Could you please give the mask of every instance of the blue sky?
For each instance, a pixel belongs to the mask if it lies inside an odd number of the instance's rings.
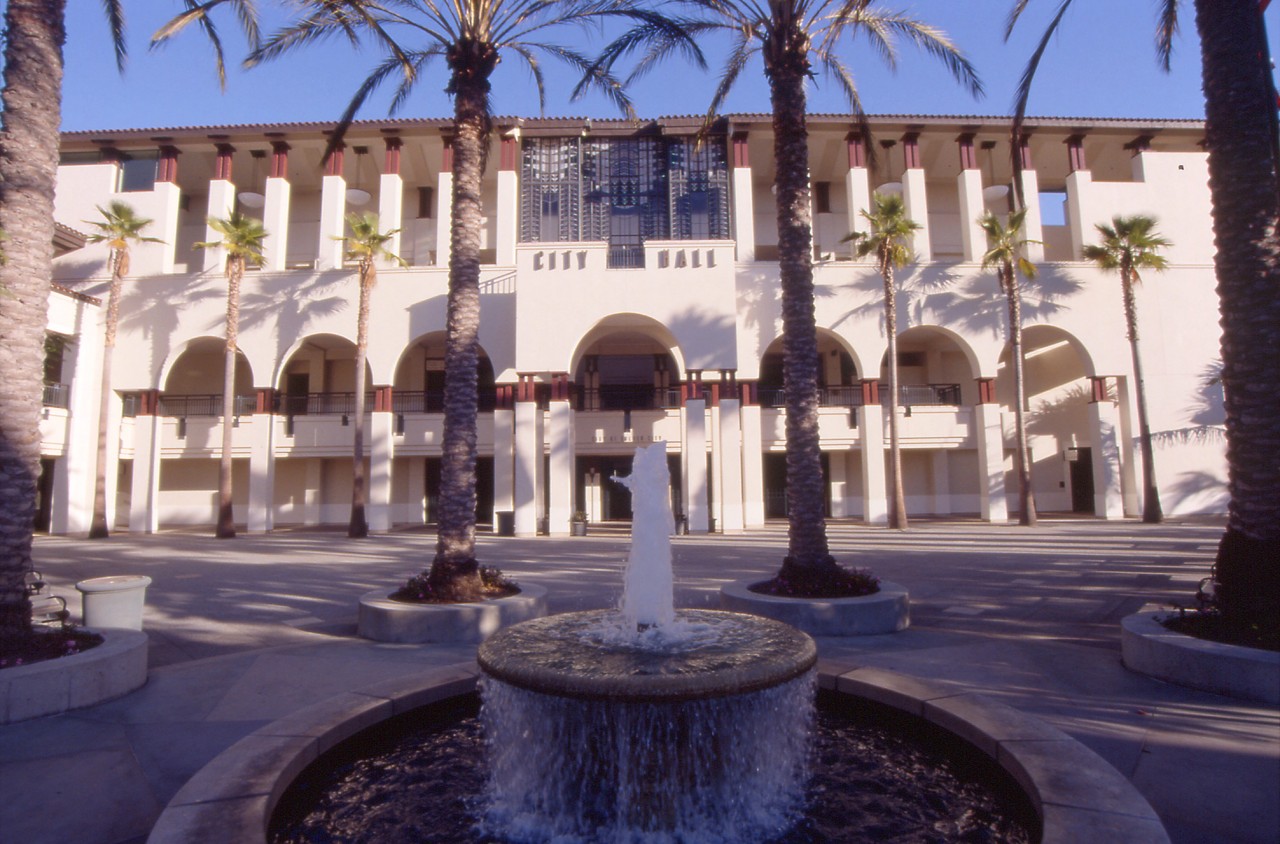
[[[123,78],[116,71],[99,2],[70,0],[62,125],[69,130],[335,120],[377,56],[337,42],[313,46],[285,60],[247,71],[233,68],[226,92],[219,91],[209,50],[199,32],[191,31],[159,51],[147,50],[149,35],[180,6],[176,0],[155,0],[128,4],[130,59]],[[1190,0],[1185,0],[1182,30],[1176,42],[1173,73],[1158,70],[1153,47],[1155,0],[1077,0],[1038,75],[1030,113],[1056,116],[1202,118],[1199,55]],[[1002,42],[1003,21],[1013,0],[909,0],[889,8],[905,9],[947,31],[976,65],[988,92],[977,102],[958,87],[938,63],[904,46],[896,74],[865,49],[865,41],[853,41],[847,52],[869,113],[1008,114],[1018,76],[1057,0],[1036,0],[1010,43]],[[715,77],[674,61],[635,87],[633,95],[641,116],[700,114],[705,109]],[[536,91],[526,70],[509,57],[496,72],[493,106],[497,115],[537,115]],[[617,116],[612,106],[598,97],[570,103],[567,96],[573,80],[567,73],[549,72],[547,115]],[[406,117],[444,117],[452,113],[440,64],[401,112]],[[768,91],[758,67],[742,79],[724,112],[768,111]],[[808,101],[811,113],[847,111],[836,87],[819,77]],[[591,53],[604,39],[597,33],[563,29],[558,40]],[[229,18],[223,30],[230,56],[238,61],[244,51]],[[1280,3],[1267,12],[1273,54],[1279,51]],[[387,115],[387,96],[368,105],[360,116],[375,119]]]

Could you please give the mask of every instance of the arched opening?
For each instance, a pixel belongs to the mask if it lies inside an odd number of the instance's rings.
[[[842,341],[831,332],[818,330],[818,351],[819,363],[818,376],[820,405],[826,407],[853,407],[860,401],[859,375],[855,362]],[[783,338],[779,337],[772,342],[761,359],[758,395],[761,407],[784,407]]]
[[[579,394],[578,408],[585,411],[614,411],[645,410],[678,407],[680,374],[674,357],[662,343],[645,333],[619,330],[595,340],[580,355],[574,378]]]
[[[950,333],[932,326],[917,326],[902,332],[898,338],[898,371],[899,391],[898,404],[902,407],[925,406],[958,406],[976,404],[977,394],[972,356]],[[883,387],[887,386],[888,364],[887,353],[881,358],[879,374]]]
[[[278,387],[280,394],[279,412],[289,417],[312,414],[351,414],[355,408],[355,367],[356,345],[348,339],[334,335],[314,335],[305,339],[291,355],[282,368]],[[366,409],[373,409],[372,374],[367,362],[365,363]]]
[[[174,362],[167,375],[159,402],[159,415],[180,418],[222,416],[225,363],[225,339],[208,337],[193,340]],[[253,413],[256,402],[251,366],[242,352],[237,352],[234,385],[236,415]]]
[[[1024,381],[1026,398],[1028,445],[1031,455],[1032,487],[1038,511],[1095,513],[1095,483],[1092,458],[1095,445],[1089,419],[1088,405],[1091,399],[1090,373],[1092,365],[1078,340],[1060,328],[1039,324],[1023,330]],[[1010,347],[1006,344],[999,359],[996,382],[997,399],[1006,413],[1012,414],[1016,395]],[[1016,490],[1016,478],[1010,478],[1008,489]]]
[[[444,411],[445,357],[447,338],[445,332],[434,332],[418,339],[405,350],[397,366],[393,383],[393,410],[398,413],[439,413]],[[493,366],[484,348],[477,348],[477,383],[479,411],[493,411],[495,392],[495,375]]]

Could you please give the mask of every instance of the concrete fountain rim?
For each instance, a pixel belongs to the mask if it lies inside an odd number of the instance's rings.
[[[1042,820],[1042,844],[1067,844],[1088,838],[1092,844],[1168,844],[1169,838],[1155,812],[1130,781],[1084,745],[1041,720],[974,692],[885,670],[819,660],[818,686],[836,693],[866,699],[924,719],[968,742],[1007,770],[1029,796]],[[269,820],[282,795],[298,774],[321,754],[364,729],[395,716],[474,692],[482,672],[475,663],[464,663],[338,695],[270,723],[237,742],[196,773],[169,802],[151,831],[147,844],[265,844]]]

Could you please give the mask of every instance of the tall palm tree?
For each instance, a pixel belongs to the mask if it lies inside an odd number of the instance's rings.
[[[54,238],[53,203],[58,154],[65,0],[10,0],[5,11],[3,126],[0,130],[0,226],[7,234],[7,261],[0,271],[0,381],[0,536],[0,653],[18,648],[31,632],[31,606],[26,593],[26,577],[31,568],[31,552],[40,452],[39,418],[41,409],[42,367]]]
[[[123,278],[128,274],[130,266],[130,248],[133,243],[162,243],[160,239],[141,234],[154,221],[139,216],[129,203],[117,200],[98,208],[102,221],[84,221],[98,230],[85,238],[90,242],[106,243],[110,249],[108,263],[111,273],[106,316],[100,394],[94,496],[89,538],[104,538],[109,535],[106,501],[106,475],[108,455],[108,431],[111,406],[111,369],[119,317],[119,302]]]
[[[923,227],[907,215],[903,197],[899,194],[875,193],[872,211],[863,211],[862,215],[869,225],[868,231],[850,235],[856,255],[861,258],[874,255],[884,286],[885,326],[888,343],[887,361],[889,402],[890,462],[890,486],[892,493],[892,504],[889,521],[890,527],[905,530],[908,526],[902,477],[900,440],[898,415],[899,393],[897,339],[897,316],[895,270],[911,262],[914,256],[910,245],[912,234]]]
[[[682,0],[693,16],[682,21],[684,31],[698,37],[725,33],[732,43],[707,113],[715,114],[750,62],[759,55],[769,87],[772,111],[779,260],[782,300],[789,548],[773,590],[793,594],[816,595],[845,588],[846,578],[829,551],[824,519],[825,503],[818,422],[818,361],[813,279],[809,168],[805,87],[817,65],[845,95],[854,113],[865,123],[855,80],[839,51],[857,35],[867,36],[875,52],[894,65],[899,41],[903,39],[943,62],[952,75],[976,96],[982,90],[974,69],[942,31],[902,14],[871,9],[871,0]],[[599,61],[606,68],[633,52],[641,56],[632,77],[645,72],[672,53],[689,53],[685,41],[643,24],[609,44]]]
[[[351,234],[341,238],[345,246],[347,259],[356,261],[359,289],[355,370],[355,397],[353,443],[353,499],[348,531],[349,537],[358,538],[368,536],[368,526],[365,513],[366,505],[366,488],[364,464],[364,422],[366,383],[365,374],[368,343],[368,327],[371,294],[377,280],[377,261],[390,260],[402,266],[408,265],[401,257],[389,251],[386,246],[400,229],[381,232],[377,213],[366,212],[362,214],[348,214],[347,221]]]
[[[1280,123],[1265,24],[1260,0],[1194,0],[1196,28],[1200,37],[1209,177],[1216,251],[1214,262],[1223,331],[1222,354],[1229,499],[1227,528],[1219,546],[1214,571],[1220,608],[1244,622],[1272,620],[1280,610],[1280,448],[1280,418],[1275,409],[1275,396],[1280,394],[1280,368],[1274,365],[1280,327],[1280,297],[1274,293],[1280,284]],[[1163,65],[1169,66],[1181,0],[1160,0],[1157,21],[1157,53]],[[1016,112],[1023,114],[1039,60],[1072,0],[1063,0],[1024,73]],[[1030,0],[1016,0],[1009,22],[1010,29]]]
[[[1025,245],[1036,242],[1021,238],[1026,209],[1020,209],[1009,213],[1007,224],[991,212],[986,212],[979,220],[979,225],[987,235],[988,247],[982,258],[982,268],[994,268],[1007,302],[1012,369],[1015,392],[1015,444],[1020,506],[1019,525],[1035,526],[1037,518],[1031,482],[1031,468],[1025,415],[1026,399],[1022,337],[1021,296],[1017,275],[1033,280],[1037,273],[1036,266],[1024,257]]]
[[[436,552],[425,580],[431,595],[442,600],[468,600],[481,595],[483,586],[475,553],[480,245],[483,227],[480,185],[491,136],[490,81],[502,55],[515,56],[530,69],[541,103],[546,103],[539,54],[562,60],[591,78],[587,80],[629,113],[631,106],[620,86],[579,52],[541,40],[548,30],[570,24],[583,25],[614,17],[646,21],[661,28],[662,17],[635,7],[625,0],[475,0],[443,4],[432,0],[303,0],[298,20],[270,37],[250,59],[250,63],[272,59],[331,35],[367,40],[385,56],[358,88],[330,141],[335,145],[367,98],[385,82],[399,79],[392,110],[402,106],[433,61],[440,58],[448,70],[441,78],[454,101],[453,164],[442,465]]]
[[[223,236],[221,240],[194,244],[197,249],[222,248],[225,253],[225,275],[227,282],[222,430],[219,470],[219,489],[218,512],[215,534],[218,538],[232,538],[236,536],[233,510],[232,449],[233,420],[235,416],[235,381],[241,284],[247,264],[261,265],[263,258],[263,245],[268,233],[263,227],[261,220],[246,217],[238,211],[234,211],[226,218],[208,217],[208,226]]]
[[[1158,251],[1171,245],[1170,241],[1155,232],[1156,220],[1148,216],[1138,215],[1127,217],[1119,215],[1113,217],[1111,224],[1099,223],[1095,227],[1101,236],[1101,243],[1085,245],[1082,256],[1103,269],[1120,271],[1127,335],[1130,345],[1135,384],[1142,459],[1144,496],[1143,519],[1144,523],[1161,523],[1163,517],[1154,470],[1154,458],[1139,345],[1138,323],[1134,287],[1140,280],[1139,271],[1143,269],[1164,270],[1169,263]]]

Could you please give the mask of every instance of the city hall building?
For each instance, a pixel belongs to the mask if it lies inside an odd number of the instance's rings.
[[[373,294],[366,376],[369,521],[374,531],[434,522],[440,467],[452,156],[449,120],[357,122],[338,152],[322,161],[330,124],[281,124],[65,133],[57,193],[58,248],[49,325],[41,527],[61,534],[87,531],[91,508],[107,282],[107,249],[80,236],[111,200],[127,201],[164,243],[135,244],[123,292],[111,383],[108,497],[114,529],[140,532],[214,524],[221,428],[232,424],[236,519],[249,531],[347,522],[351,498],[357,279],[340,240],[348,212],[376,211],[406,267],[386,263]],[[780,300],[771,127],[768,115],[725,115],[701,144],[698,120],[496,119],[483,183],[478,521],[509,523],[517,534],[566,534],[576,513],[596,522],[630,518],[627,491],[609,478],[626,472],[637,445],[667,443],[677,510],[691,532],[747,530],[786,515]],[[1007,117],[875,116],[868,137],[848,115],[813,115],[809,122],[822,451],[829,516],[878,524],[886,521],[887,398],[883,287],[872,260],[854,260],[848,240],[877,190],[900,190],[915,222],[914,262],[899,272],[899,410],[908,513],[1002,521],[1016,511],[1011,370],[1005,302],[993,270],[983,270],[982,212],[1008,213],[1013,177]],[[1214,512],[1225,508],[1221,388],[1215,378],[1219,336],[1203,123],[1196,121],[1032,118],[1019,148],[1029,256],[1040,272],[1023,290],[1028,426],[1038,509],[1116,519],[1141,512],[1135,388],[1118,275],[1081,261],[1081,249],[1113,215],[1153,214],[1170,245],[1167,272],[1147,272],[1136,295],[1159,492],[1167,514]],[[206,223],[235,209],[264,220],[265,263],[247,273],[242,293],[235,415],[223,419],[224,254],[192,246],[221,239]]]

